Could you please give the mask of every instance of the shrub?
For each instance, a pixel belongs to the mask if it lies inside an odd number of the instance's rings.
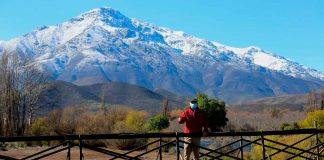
[[[148,117],[148,113],[147,112],[139,111],[130,111],[127,115],[125,121],[125,127],[129,130],[133,132],[145,132],[146,130],[146,129],[145,125]]]
[[[169,125],[170,124],[167,116],[163,115],[159,114],[161,115],[157,115],[151,118],[148,123],[148,127],[149,131],[159,131],[168,127]]]
[[[292,130],[293,128],[290,124],[286,123],[284,123],[280,126],[281,130]]]
[[[0,151],[6,151],[7,143],[1,142],[0,143]]]
[[[114,126],[113,131],[115,133],[121,133],[140,132],[145,132],[146,130],[145,124],[147,120],[148,114],[147,112],[139,111],[128,111],[127,115],[123,121],[116,122]],[[145,139],[120,139],[116,140],[111,140],[108,144],[118,149],[127,150],[133,149],[142,145],[148,140]]]
[[[49,134],[49,130],[47,120],[44,118],[38,118],[38,120],[37,118],[33,124],[32,123],[31,130],[31,134],[36,136]]]
[[[280,126],[281,130],[294,130],[299,129],[299,127],[297,123],[295,123],[292,125],[291,125],[287,123],[284,123]]]

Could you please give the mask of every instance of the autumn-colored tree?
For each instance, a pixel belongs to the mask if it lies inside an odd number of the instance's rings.
[[[127,115],[123,121],[118,121],[120,122],[115,123],[113,132],[116,133],[121,133],[140,132],[146,132],[146,122],[148,117],[148,113],[147,112],[139,111],[129,111]],[[113,140],[108,144],[116,148],[125,150],[132,149],[141,145],[147,140],[144,139],[121,139],[117,140]]]
[[[148,117],[149,114],[147,112],[141,111],[130,111],[127,115],[125,121],[125,127],[127,127],[129,131],[130,130],[134,132],[144,132],[146,131],[146,127],[145,127]]]
[[[38,118],[38,120],[37,118],[31,127],[31,134],[34,135],[38,136],[43,135],[48,135],[50,131],[48,126],[48,122],[46,118]]]
[[[317,127],[320,129],[324,129],[324,110],[315,110],[317,111],[309,112],[308,111],[307,115],[306,119],[300,122],[299,125],[300,126],[302,127],[300,128],[314,128],[315,126],[314,127],[314,122],[318,123],[317,124]]]
[[[46,116],[47,118],[47,124],[49,128],[51,136],[52,135],[54,135],[58,133],[62,132],[61,129],[62,113],[62,109],[56,109],[52,111]]]

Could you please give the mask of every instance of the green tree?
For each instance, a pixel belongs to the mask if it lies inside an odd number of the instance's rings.
[[[160,115],[157,115],[151,118],[148,123],[148,127],[149,131],[159,131],[168,127],[169,125],[169,121],[167,116],[162,114],[158,114]]]
[[[198,106],[204,111],[208,114],[208,119],[209,127],[212,132],[221,130],[220,129],[220,128],[226,125],[228,121],[228,119],[226,116],[225,102],[216,100],[217,99],[211,98],[209,99],[207,95],[206,94],[198,93],[197,96]]]
[[[196,97],[197,97],[198,104],[199,108],[203,109],[204,108],[209,106],[209,102],[208,97],[207,95],[202,93],[198,93]]]

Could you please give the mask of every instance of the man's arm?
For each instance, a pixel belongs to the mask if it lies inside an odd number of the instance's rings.
[[[179,118],[178,117],[178,122],[179,124],[183,124],[186,120],[186,113],[185,112],[187,111],[183,111]]]

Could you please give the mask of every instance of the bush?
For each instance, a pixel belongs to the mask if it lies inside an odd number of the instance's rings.
[[[130,111],[127,115],[125,121],[125,127],[129,130],[133,132],[145,132],[146,130],[146,129],[145,125],[148,117],[148,113],[147,112],[139,111]]]
[[[49,130],[47,122],[48,121],[44,118],[39,118],[32,124],[31,129],[31,134],[35,136],[37,136],[49,134]]]
[[[115,133],[122,133],[139,132],[143,132],[147,131],[145,125],[147,120],[148,114],[147,112],[139,111],[128,111],[127,115],[123,121],[116,122],[114,126],[113,131]],[[116,140],[111,140],[108,144],[118,149],[127,150],[133,149],[142,145],[148,141],[145,139],[120,139]]]
[[[148,127],[149,131],[159,131],[168,127],[170,124],[167,116],[163,115],[159,114],[161,115],[157,115],[151,118],[148,123]]]
[[[293,128],[290,124],[286,123],[284,123],[280,126],[281,130],[292,130]]]
[[[7,143],[1,142],[0,143],[0,151],[6,151]]]
[[[297,123],[295,123],[292,125],[291,125],[287,123],[284,123],[280,126],[281,130],[294,130],[299,129],[299,127]]]

